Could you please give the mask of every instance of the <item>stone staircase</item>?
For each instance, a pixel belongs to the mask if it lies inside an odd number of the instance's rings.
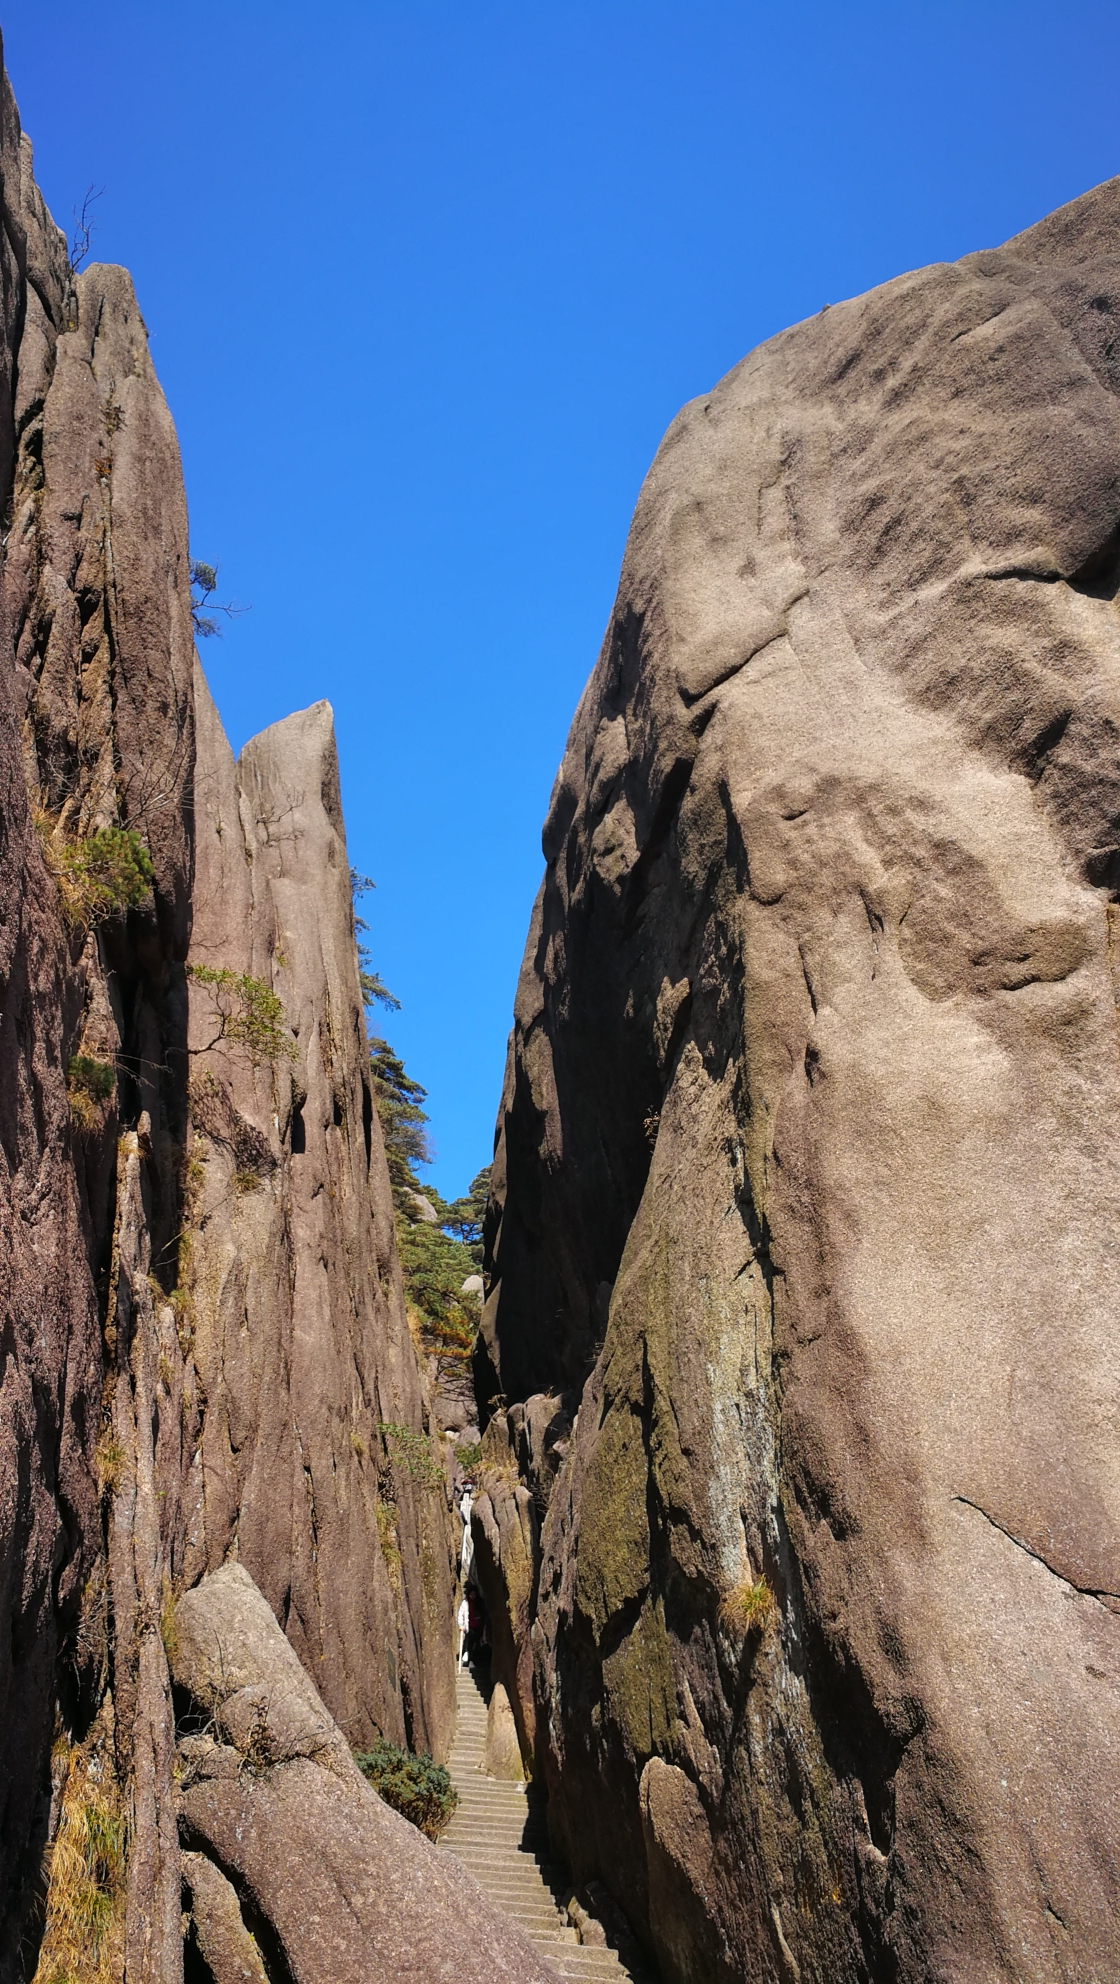
[[[460,1801],[441,1843],[462,1861],[495,1906],[516,1922],[563,1979],[592,1984],[649,1984],[646,1976],[629,1970],[613,1948],[581,1944],[565,1913],[565,1872],[550,1854],[543,1796],[532,1787],[496,1781],[482,1774],[487,1714],[487,1703],[471,1671],[461,1670],[457,1680],[458,1730],[448,1766]]]

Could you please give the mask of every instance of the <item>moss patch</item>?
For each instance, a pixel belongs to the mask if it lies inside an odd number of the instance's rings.
[[[644,1604],[634,1631],[603,1664],[603,1679],[612,1717],[621,1729],[632,1755],[640,1760],[667,1749],[676,1712],[676,1696],[670,1640],[665,1625],[662,1600]]]
[[[650,1539],[646,1513],[647,1459],[640,1420],[624,1401],[608,1410],[585,1477],[581,1507],[576,1576],[576,1601],[599,1637],[611,1619],[648,1589]]]

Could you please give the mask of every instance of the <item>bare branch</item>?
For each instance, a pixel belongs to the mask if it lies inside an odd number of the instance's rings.
[[[103,196],[105,188],[96,189],[92,183],[87,188],[80,211],[76,207],[72,211],[75,227],[69,251],[69,266],[71,275],[77,274],[89,256],[94,222],[91,210],[94,203]]]

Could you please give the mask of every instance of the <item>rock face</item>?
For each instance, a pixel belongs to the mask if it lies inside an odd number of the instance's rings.
[[[195,1135],[188,1274],[194,1359],[207,1406],[193,1476],[194,1514],[183,1572],[188,1583],[235,1551],[264,1592],[333,1715],[357,1748],[379,1734],[446,1756],[454,1729],[453,1580],[446,1484],[428,1441],[418,1361],[406,1324],[388,1176],[370,1082],[332,718],[323,702],[253,738],[235,763],[200,672],[197,680],[196,863],[191,963],[191,1106]],[[277,1039],[251,1037],[263,996],[279,1000]]]
[[[147,1122],[146,1262],[173,1232],[185,1098],[182,975],[190,869],[189,786],[193,755],[186,523],[174,433],[148,358],[142,325],[125,272],[98,268],[72,279],[63,240],[43,206],[6,78],[0,91],[3,302],[0,324],[0,474],[7,529],[0,637],[0,936],[4,1033],[0,1045],[0,1190],[4,1235],[0,1291],[6,1349],[0,1438],[3,1455],[0,1705],[0,1976],[22,1968],[21,1939],[34,1937],[39,1862],[51,1820],[50,1751],[57,1703],[70,1726],[88,1721],[106,1657],[106,1585],[99,1503],[113,1494],[96,1452],[111,1407],[113,1310],[130,1277],[126,1260],[110,1289],[117,1177],[116,1146],[121,1120]],[[154,888],[128,909],[115,904],[97,927],[73,882],[97,830],[134,831],[153,864]],[[76,1055],[108,1081],[108,1091],[87,1094],[66,1081]],[[140,1684],[131,1705],[145,1729],[152,1702]]]
[[[671,1980],[1077,1980],[1112,1975],[1120,1942],[1120,1869],[1110,1815],[1120,1798],[1120,1464],[1117,1445],[1120,1132],[1115,895],[1120,885],[1120,182],[1112,181],[999,249],[908,276],[792,329],[753,354],[671,427],[641,493],[607,640],[576,717],[544,832],[547,867],[522,970],[500,1126],[480,1387],[517,1402],[555,1391],[579,1416],[544,1520],[532,1637],[539,1752],[558,1832],[577,1876],[597,1874],[625,1905]]]
[[[382,1801],[361,1776],[343,1739],[243,1566],[231,1563],[206,1578],[178,1604],[174,1679],[214,1732],[186,1737],[180,1746],[183,1826],[204,1852],[187,1857],[193,1891],[209,1895],[215,1860],[231,1879],[243,1934],[253,1922],[273,1972],[302,1984],[366,1984],[367,1978],[431,1980],[431,1984],[555,1984],[554,1974],[512,1923],[498,1916],[454,1856],[434,1846]],[[206,1910],[207,1928],[217,1915],[226,1948],[237,1950],[237,1926],[224,1891]]]
[[[487,1775],[500,1780],[520,1782],[525,1778],[517,1729],[508,1695],[500,1682],[493,1687],[488,1707],[483,1767]]]
[[[192,1962],[250,1977],[219,1869],[182,1863],[169,1625],[182,1592],[229,1556],[248,1561],[350,1739],[374,1732],[446,1750],[454,1704],[448,1483],[428,1437],[422,1370],[406,1329],[384,1157],[371,1098],[330,717],[323,705],[254,741],[237,770],[199,677],[205,747],[197,763],[187,516],[176,440],[127,272],[95,266],[76,276],[41,198],[6,78],[0,89],[0,503],[6,519],[0,613],[0,1308],[5,1343],[0,1428],[0,1984],[24,1984],[40,1941],[41,1978],[123,1972],[131,1984],[171,1984],[182,1975],[184,1903],[189,1906]],[[82,1936],[61,1874],[96,1833],[118,1844],[97,1864],[101,1955]]]

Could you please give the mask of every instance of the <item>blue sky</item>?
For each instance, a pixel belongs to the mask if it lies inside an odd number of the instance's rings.
[[[266,723],[326,695],[336,711],[351,859],[379,883],[366,905],[376,965],[404,1003],[384,1028],[430,1096],[438,1187],[451,1196],[488,1160],[516,976],[541,862],[539,832],[566,731],[609,614],[629,517],[645,470],[673,413],[781,327],[906,269],[994,244],[1120,168],[1120,9],[1114,4],[722,4],[720,0],[459,0],[266,0],[0,0],[6,57],[48,202],[65,227],[90,182],[101,187],[94,256],[130,266],[182,444],[195,554],[220,564],[223,587],[252,608],[202,654],[234,748]]]

